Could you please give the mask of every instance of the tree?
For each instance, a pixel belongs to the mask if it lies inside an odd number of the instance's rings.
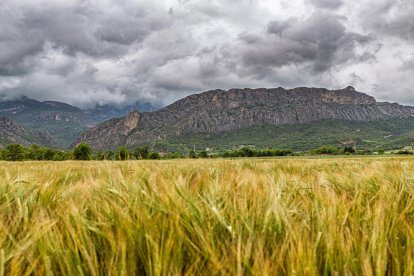
[[[114,151],[111,150],[107,152],[105,159],[108,160],[113,160],[115,155]]]
[[[32,144],[28,149],[28,153],[27,155],[28,159],[33,160],[45,160],[45,157],[46,149],[38,145],[34,144]]]
[[[190,150],[189,155],[190,158],[197,158],[197,156],[194,150]]]
[[[6,154],[6,159],[10,161],[21,161],[25,159],[26,157],[25,147],[19,144],[11,144],[6,147],[6,151],[5,156]]]
[[[146,159],[149,157],[149,149],[151,149],[147,146],[142,147],[142,148],[138,146],[135,150],[134,155],[134,156],[137,160]]]
[[[152,159],[153,160],[157,159],[161,159],[161,157],[159,153],[157,152],[151,152],[148,157],[148,159]]]
[[[122,146],[118,151],[116,155],[116,160],[129,160],[130,158],[130,153],[126,147],[124,146]]]
[[[95,158],[97,160],[105,160],[105,153],[101,150],[97,152]]]
[[[91,146],[85,143],[79,143],[75,148],[73,154],[74,152],[74,156],[75,160],[91,160],[91,156],[93,152]]]
[[[198,156],[201,158],[208,158],[209,157],[207,152],[204,150],[200,152]]]
[[[343,153],[346,154],[355,154],[356,152],[354,148],[355,147],[348,147],[350,146],[346,147],[343,149]]]
[[[55,151],[52,149],[47,149],[44,155],[45,160],[55,160]]]

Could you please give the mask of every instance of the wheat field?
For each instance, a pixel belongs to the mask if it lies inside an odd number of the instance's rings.
[[[281,159],[195,160],[104,162],[38,162],[0,163],[0,275],[195,275],[414,275],[414,158],[386,158]]]

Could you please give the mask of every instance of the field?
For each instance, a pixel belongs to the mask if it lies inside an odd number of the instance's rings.
[[[40,162],[0,163],[0,275],[130,275],[138,274],[161,275],[173,274],[234,275],[252,274],[257,275],[275,274],[302,275],[414,275],[414,158],[392,157],[366,158],[303,159],[299,158],[265,159],[98,162]]]

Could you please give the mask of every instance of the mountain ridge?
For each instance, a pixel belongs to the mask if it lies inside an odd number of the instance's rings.
[[[20,125],[16,122],[4,116],[0,116],[0,147],[4,147],[10,144],[16,143],[28,146],[32,144],[37,144],[43,146],[49,147],[53,147],[56,145],[56,141],[47,133],[35,131]]]
[[[26,96],[22,96],[12,100],[6,100],[0,101],[0,116],[4,116],[9,118],[24,126],[36,131],[47,132],[54,137],[59,147],[66,148],[71,144],[86,130],[104,121],[112,118],[125,116],[131,111],[135,110],[146,111],[156,110],[157,108],[148,103],[136,103],[125,106],[105,105],[97,105],[92,108],[84,109],[65,103],[57,101],[40,101],[32,99]]]
[[[377,102],[374,97],[358,92],[351,86],[343,89],[335,90],[330,90],[323,88],[310,88],[302,87],[291,89],[278,88],[238,89],[222,90],[218,89],[188,96],[173,103],[155,112],[133,112],[124,117],[107,121],[90,129],[83,134],[77,142],[83,141],[91,144],[93,148],[106,150],[125,145],[132,147],[141,144],[153,144],[158,141],[180,136],[201,133],[215,133],[252,127],[258,125],[271,125],[276,126],[294,124],[301,124],[333,119],[364,122],[394,118],[409,118],[414,117],[414,107],[404,106],[394,103]]]

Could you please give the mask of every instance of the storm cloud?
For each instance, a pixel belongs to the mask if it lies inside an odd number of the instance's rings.
[[[190,94],[218,88],[226,89],[234,87],[278,87],[315,86],[335,89],[351,85],[382,100],[413,104],[414,24],[411,16],[414,12],[414,2],[407,0],[394,1],[386,0],[374,1],[362,0],[357,3],[349,0],[319,0],[281,1],[269,0],[249,1],[215,0],[185,1],[101,0],[50,1],[2,0],[0,4],[0,95],[6,98],[24,95],[41,100],[59,100],[80,106],[108,103],[122,104],[137,100],[166,104]]]

